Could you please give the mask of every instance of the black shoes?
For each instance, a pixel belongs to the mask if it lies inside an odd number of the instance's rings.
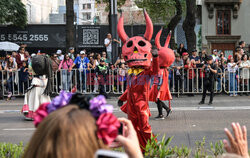
[[[199,104],[200,105],[205,104],[205,102],[204,101],[200,101]],[[207,104],[210,105],[214,103],[210,102]]]
[[[166,117],[170,116],[168,115],[173,111],[169,108],[165,111],[167,111],[167,113]]]
[[[121,107],[123,104],[123,100],[122,102],[119,98],[118,102],[118,106]]]
[[[157,120],[161,119],[161,120],[165,119],[163,115],[158,115],[158,116],[154,118]]]
[[[200,101],[199,104],[199,105],[204,104],[204,101]]]

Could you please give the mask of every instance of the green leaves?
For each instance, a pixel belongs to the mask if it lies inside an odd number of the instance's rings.
[[[140,8],[144,8],[148,10],[147,11],[149,15],[154,23],[166,23],[166,24],[170,21],[171,17],[175,15],[175,1],[173,0],[154,0],[150,1],[148,0],[135,0],[136,5]]]
[[[24,27],[27,23],[27,14],[25,6],[21,1],[22,0],[1,0],[0,3],[0,24],[3,25],[11,24],[15,26]]]
[[[224,145],[222,141],[217,142],[215,144],[211,143],[210,144],[210,151],[213,155],[213,157],[217,157],[223,154],[224,152]]]
[[[4,143],[0,143],[0,157],[3,158],[21,158],[23,153],[23,143],[21,142],[17,145],[18,144]]]
[[[151,136],[151,138],[148,142],[146,146],[144,156],[147,158],[166,158],[170,157],[181,158],[186,158],[190,157],[201,158],[213,157],[217,157],[221,156],[224,152],[224,147],[222,141],[215,142],[214,144],[212,143],[208,144],[211,146],[206,146],[206,141],[204,136],[202,140],[203,141],[196,141],[195,144],[196,146],[193,151],[192,153],[192,149],[191,149],[184,145],[171,147],[172,146],[169,146],[173,138],[174,137],[170,137],[166,139],[165,135],[163,135],[162,139],[158,141],[157,140],[157,136]]]

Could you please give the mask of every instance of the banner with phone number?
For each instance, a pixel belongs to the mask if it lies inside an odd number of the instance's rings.
[[[27,44],[29,48],[30,47],[56,48],[65,47],[65,26],[63,25],[30,25],[24,28],[10,27],[0,27],[0,41],[9,41],[18,44]]]
[[[23,28],[12,27],[8,26],[9,27],[0,26],[0,42],[7,41],[13,42],[17,44],[27,44],[28,47],[33,48],[65,48],[66,44],[66,38],[65,25],[41,25],[28,25],[27,27]],[[80,48],[104,48],[104,40],[109,32],[109,25],[77,25],[76,30],[76,34],[75,34],[77,41],[77,46]],[[146,26],[144,25],[136,25],[132,26],[128,25],[130,26],[125,26],[125,30],[128,36],[130,37],[138,35],[143,36],[145,32]],[[154,38],[156,34],[160,29],[162,25],[154,25],[154,33],[152,41],[151,39],[152,45],[154,42]],[[165,43],[166,34],[164,29],[161,38],[161,44]],[[120,43],[119,47],[123,46]]]

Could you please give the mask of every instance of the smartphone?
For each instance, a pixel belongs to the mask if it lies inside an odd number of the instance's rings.
[[[124,124],[120,123],[120,128],[119,126],[118,133],[119,135],[123,135],[123,125]]]
[[[106,150],[100,149],[101,150],[97,150],[97,152],[95,154],[95,158],[128,158],[128,155],[125,153],[114,151],[110,150]]]

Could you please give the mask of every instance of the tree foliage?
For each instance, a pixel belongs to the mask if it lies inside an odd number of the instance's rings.
[[[171,20],[172,18],[176,13],[177,11],[176,4],[176,0],[139,0],[135,0],[136,5],[140,8],[145,8],[150,16],[151,18],[154,23],[164,23],[166,27]],[[180,3],[182,8],[182,12],[184,12],[185,8],[185,0],[178,0],[179,4]]]
[[[139,8],[146,8],[146,9],[149,14],[151,18],[154,23],[161,23],[165,24],[167,35],[170,31],[171,30],[173,32],[172,37],[170,43],[170,47],[174,49],[175,49],[176,45],[174,39],[174,32],[175,28],[178,24],[182,17],[182,14],[185,7],[185,0],[151,0],[153,1],[145,0],[135,0],[136,3]]]
[[[145,0],[135,0],[136,5],[140,8],[145,8],[150,16],[150,17],[154,23],[164,23],[167,25],[168,21],[169,22],[171,17],[175,14],[175,1],[173,0],[151,0],[153,1]]]
[[[27,23],[27,12],[25,6],[21,1],[22,0],[0,0],[0,24],[4,25],[11,24],[15,26],[24,27]]]

